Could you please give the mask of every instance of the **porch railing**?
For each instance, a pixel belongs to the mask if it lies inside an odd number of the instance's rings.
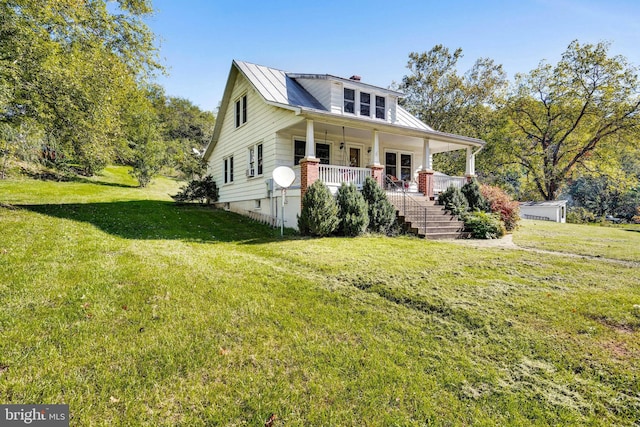
[[[435,174],[433,177],[433,190],[435,194],[441,193],[451,186],[455,187],[460,188],[467,182],[465,177],[450,176],[443,174]]]
[[[335,186],[340,186],[343,182],[348,183],[352,183],[359,189],[361,189],[367,176],[371,176],[371,169],[367,168],[363,168],[340,166],[321,164],[319,167],[319,179],[323,181],[326,185]]]

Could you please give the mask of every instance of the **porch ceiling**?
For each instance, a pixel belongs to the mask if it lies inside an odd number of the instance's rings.
[[[372,127],[367,129],[360,127],[353,127],[345,124],[344,129],[344,139],[347,141],[356,141],[371,145],[372,143],[372,134],[374,130],[378,130],[380,144],[386,146],[392,146],[396,145],[401,146],[413,146],[418,150],[422,148],[424,138],[430,139],[430,148],[432,153],[438,153],[464,149],[475,144],[466,144],[455,141],[439,139],[431,135],[418,136],[410,135],[405,132],[392,133]],[[314,120],[314,132],[316,136],[316,140],[322,141],[325,132],[328,140],[342,141],[343,127],[339,122],[339,124],[322,121]],[[303,137],[306,135],[306,119],[301,121],[282,130],[282,131]]]

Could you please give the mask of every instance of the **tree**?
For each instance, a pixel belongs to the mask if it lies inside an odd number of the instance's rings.
[[[177,97],[167,97],[161,87],[152,84],[149,88],[149,97],[154,106],[159,118],[161,134],[166,144],[166,163],[178,169],[183,175],[192,179],[196,176],[201,176],[206,170],[206,164],[203,160],[201,154],[211,138],[215,122],[215,116],[211,112],[203,111],[186,99]]]
[[[516,76],[516,85],[508,101],[508,111],[514,127],[514,137],[509,148],[514,157],[513,161],[523,167],[540,195],[544,200],[554,200],[567,182],[577,173],[587,170],[587,165],[591,158],[619,144],[620,148],[633,143],[632,132],[636,132],[640,124],[640,83],[636,74],[636,69],[629,65],[624,57],[608,55],[609,44],[603,43],[582,45],[573,40],[555,67],[543,62],[530,73]],[[603,157],[599,160],[606,162],[607,158]]]
[[[506,77],[501,65],[497,65],[492,59],[484,58],[477,59],[472,68],[462,75],[457,74],[458,60],[463,56],[460,47],[451,53],[448,48],[437,44],[430,51],[422,53],[410,52],[407,68],[411,71],[396,88],[405,93],[405,97],[400,104],[434,129],[439,131],[459,134],[484,139],[497,129],[495,110],[502,102],[507,82]],[[464,171],[464,152],[458,151],[434,156],[434,166],[439,170],[453,174],[458,174]]]
[[[120,140],[122,121],[119,115],[123,103],[139,83],[160,67],[156,62],[152,34],[141,19],[152,11],[150,0],[120,0],[108,8],[107,1],[0,0],[0,121],[15,127],[28,118],[36,121],[44,132],[45,140],[55,140],[66,157],[74,159],[87,174],[91,174],[113,159],[117,150],[112,142]]]

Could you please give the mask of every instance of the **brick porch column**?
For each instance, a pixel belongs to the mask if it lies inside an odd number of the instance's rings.
[[[382,165],[373,165],[368,167],[372,170],[372,177],[378,184],[381,188],[384,188],[383,176],[383,172],[384,168]]]
[[[316,158],[311,158],[305,157],[300,161],[301,173],[301,209],[302,207],[302,200],[306,192],[308,187],[316,181],[319,177],[319,166],[320,160]]]
[[[434,198],[434,182],[433,178],[434,172],[433,170],[422,170],[418,172],[418,190],[430,199]]]

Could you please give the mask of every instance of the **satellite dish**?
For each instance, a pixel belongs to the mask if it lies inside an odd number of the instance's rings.
[[[283,188],[288,188],[294,182],[295,178],[295,172],[290,168],[286,166],[279,166],[273,170],[272,177],[276,184]]]

